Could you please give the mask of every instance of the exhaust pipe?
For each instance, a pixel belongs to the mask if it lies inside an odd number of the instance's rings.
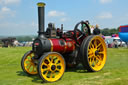
[[[45,3],[39,2],[41,3],[37,3],[38,9],[38,28],[39,28],[38,32],[38,36],[41,37],[41,36],[44,37],[44,33],[45,25]]]

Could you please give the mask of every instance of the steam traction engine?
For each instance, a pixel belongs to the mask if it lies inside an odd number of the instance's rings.
[[[107,57],[106,52],[106,46],[104,40],[99,36],[90,34],[90,30],[89,25],[82,21],[76,24],[74,30],[63,32],[63,25],[61,25],[61,29],[59,28],[56,29],[54,25],[55,24],[49,23],[46,32],[44,29],[44,8],[45,4],[43,3],[38,3],[38,11],[39,27],[38,36],[33,42],[32,50],[24,54],[24,55],[21,61],[21,66],[24,72],[31,75],[39,74],[42,80],[46,81],[47,82],[53,82],[59,80],[63,75],[65,71],[66,67],[74,67],[81,63],[86,70],[90,72],[95,72],[99,71],[104,67],[106,60]],[[85,31],[84,32],[80,30],[80,27],[82,27],[84,23],[85,27],[84,26]]]

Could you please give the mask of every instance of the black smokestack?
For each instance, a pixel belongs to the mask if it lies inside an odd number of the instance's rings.
[[[38,32],[38,36],[40,36],[44,34],[44,30],[45,26],[44,28],[45,22],[45,3],[39,2],[41,3],[37,3],[38,7],[38,21],[39,25],[38,23],[39,28]]]

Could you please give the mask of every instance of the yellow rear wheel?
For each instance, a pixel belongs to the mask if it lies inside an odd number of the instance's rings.
[[[81,46],[82,62],[84,67],[89,71],[96,72],[96,71],[100,71],[104,66],[106,62],[107,56],[107,50],[106,45],[102,37],[98,36],[90,35],[92,36],[88,36],[87,39],[86,37]]]
[[[28,73],[26,74],[34,75],[38,73],[37,70],[37,64],[35,63],[36,61],[34,58],[35,55],[34,54],[32,51],[30,51],[26,53],[25,54],[22,58],[21,62],[21,66],[24,72]]]
[[[61,78],[63,75],[65,71],[65,61],[63,57],[58,53],[54,52],[50,52],[48,53],[47,53],[40,58],[38,66],[38,71],[41,78],[46,82],[53,82],[58,80],[61,79]]]

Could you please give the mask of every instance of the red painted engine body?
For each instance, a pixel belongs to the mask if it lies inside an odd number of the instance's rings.
[[[69,38],[64,39],[66,40],[62,39],[58,39],[54,38],[56,39],[52,38],[54,39],[49,39],[51,44],[51,51],[62,53],[66,53],[73,52],[75,49],[75,41]]]

